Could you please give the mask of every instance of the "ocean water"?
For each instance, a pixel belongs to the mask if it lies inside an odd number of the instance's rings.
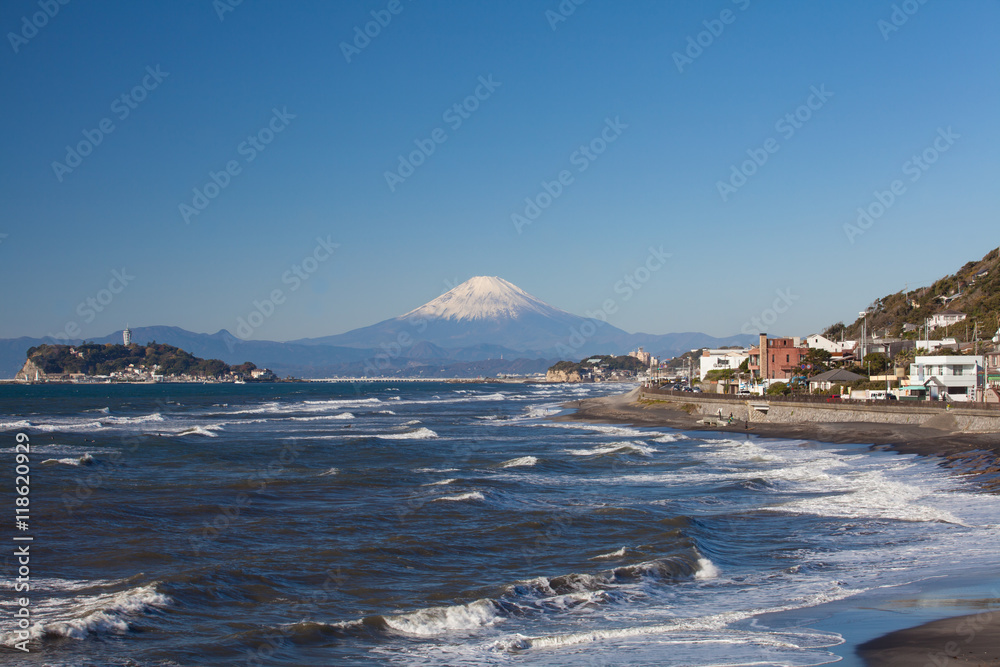
[[[2,499],[13,509],[13,451],[17,432],[31,439],[31,653],[7,653],[2,659],[28,665],[813,665],[853,660],[837,624],[815,624],[816,611],[838,601],[864,600],[883,589],[938,580],[944,572],[991,572],[998,548],[998,499],[930,460],[855,446],[625,426],[552,422],[564,401],[628,390],[628,386],[413,383],[359,385],[316,384],[0,387],[0,441],[10,463]],[[3,597],[3,643],[13,641],[13,593]],[[12,579],[17,565],[4,548],[4,579]]]

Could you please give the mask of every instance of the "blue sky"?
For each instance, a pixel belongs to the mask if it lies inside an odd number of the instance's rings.
[[[67,3],[50,17],[57,0],[10,0],[0,5],[2,112],[0,271],[4,283],[0,337],[51,335],[75,323],[82,336],[101,336],[124,326],[174,325],[202,333],[230,329],[278,290],[281,298],[251,337],[284,340],[338,333],[404,313],[473,275],[499,275],[558,307],[582,314],[614,298],[613,324],[629,331],[735,334],[773,305],[779,291],[792,299],[769,328],[775,334],[804,335],[856,314],[877,296],[928,282],[997,247],[1000,92],[1000,3],[993,1],[705,2],[429,2],[244,2],[221,13],[230,1]],[[386,178],[417,146],[434,147],[402,181]],[[865,228],[856,225],[859,206],[876,213],[895,180],[898,194]],[[377,17],[386,23],[347,55],[344,46]],[[526,214],[526,197],[548,205],[528,224],[516,225],[511,216]],[[650,247],[672,255],[661,270],[644,273]],[[193,192],[211,183],[211,172],[225,186],[201,203]],[[96,142],[72,169],[66,150]],[[548,202],[543,181],[555,193],[561,171],[567,184]],[[751,176],[729,180],[742,166]],[[623,290],[626,275],[640,288]],[[924,152],[934,162],[913,165]]]

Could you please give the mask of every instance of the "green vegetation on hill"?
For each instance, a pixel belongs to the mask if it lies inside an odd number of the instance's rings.
[[[1000,327],[1000,248],[993,250],[978,262],[970,261],[955,273],[938,280],[930,286],[907,291],[902,291],[878,299],[867,308],[868,331],[883,335],[887,332],[890,337],[902,337],[905,324],[922,327],[925,319],[945,310],[954,310],[967,314],[967,319],[949,328],[940,327],[929,334],[931,339],[955,337],[963,341],[971,340],[974,327],[978,322],[980,339],[990,339]],[[842,332],[845,339],[857,339],[861,337],[864,318],[860,317],[850,325],[838,323],[828,328],[823,334],[839,340]],[[905,337],[916,338],[916,332],[911,332]]]
[[[249,362],[236,366],[230,366],[217,359],[200,359],[177,347],[152,342],[144,346],[134,345],[84,343],[76,346],[44,344],[27,350],[27,358],[47,374],[57,375],[79,373],[90,375],[106,375],[127,370],[131,367],[135,369],[143,368],[163,376],[188,375],[206,377],[218,377],[229,374],[236,375],[248,375],[256,366]]]
[[[636,358],[628,356],[596,355],[587,358],[578,363],[570,361],[560,361],[547,370],[556,372],[561,371],[568,373],[592,370],[596,367],[604,368],[606,372],[617,371],[625,371],[638,372],[645,371],[648,367]]]

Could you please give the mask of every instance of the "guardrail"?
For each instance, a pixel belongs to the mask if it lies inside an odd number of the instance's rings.
[[[966,409],[996,412],[1000,411],[1000,404],[993,403],[915,400],[901,399],[894,400],[884,399],[846,399],[838,397],[832,399],[829,395],[794,394],[788,395],[745,395],[723,394],[643,387],[641,391],[647,394],[665,395],[689,399],[705,399],[738,402],[745,402],[751,400],[781,403],[811,403],[829,405],[873,406],[888,407],[917,407],[942,410],[951,409]]]

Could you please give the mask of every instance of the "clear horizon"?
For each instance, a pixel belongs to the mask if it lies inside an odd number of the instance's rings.
[[[443,6],[400,0],[334,4],[257,5],[220,0],[178,6],[149,3],[100,7],[56,0],[15,0],[0,7],[5,152],[0,164],[7,214],[0,224],[0,265],[5,285],[0,338],[40,337],[78,326],[81,338],[101,337],[125,327],[174,326],[196,332],[229,331],[278,291],[282,300],[250,339],[289,340],[342,333],[406,313],[475,275],[499,276],[555,307],[583,316],[610,298],[619,306],[609,322],[626,331],[656,334],[697,331],[720,337],[738,334],[780,300],[783,307],[768,332],[803,336],[853,318],[873,299],[947,275],[995,248],[1000,104],[997,2],[849,2],[834,6],[733,0],[665,5],[574,1]]]

